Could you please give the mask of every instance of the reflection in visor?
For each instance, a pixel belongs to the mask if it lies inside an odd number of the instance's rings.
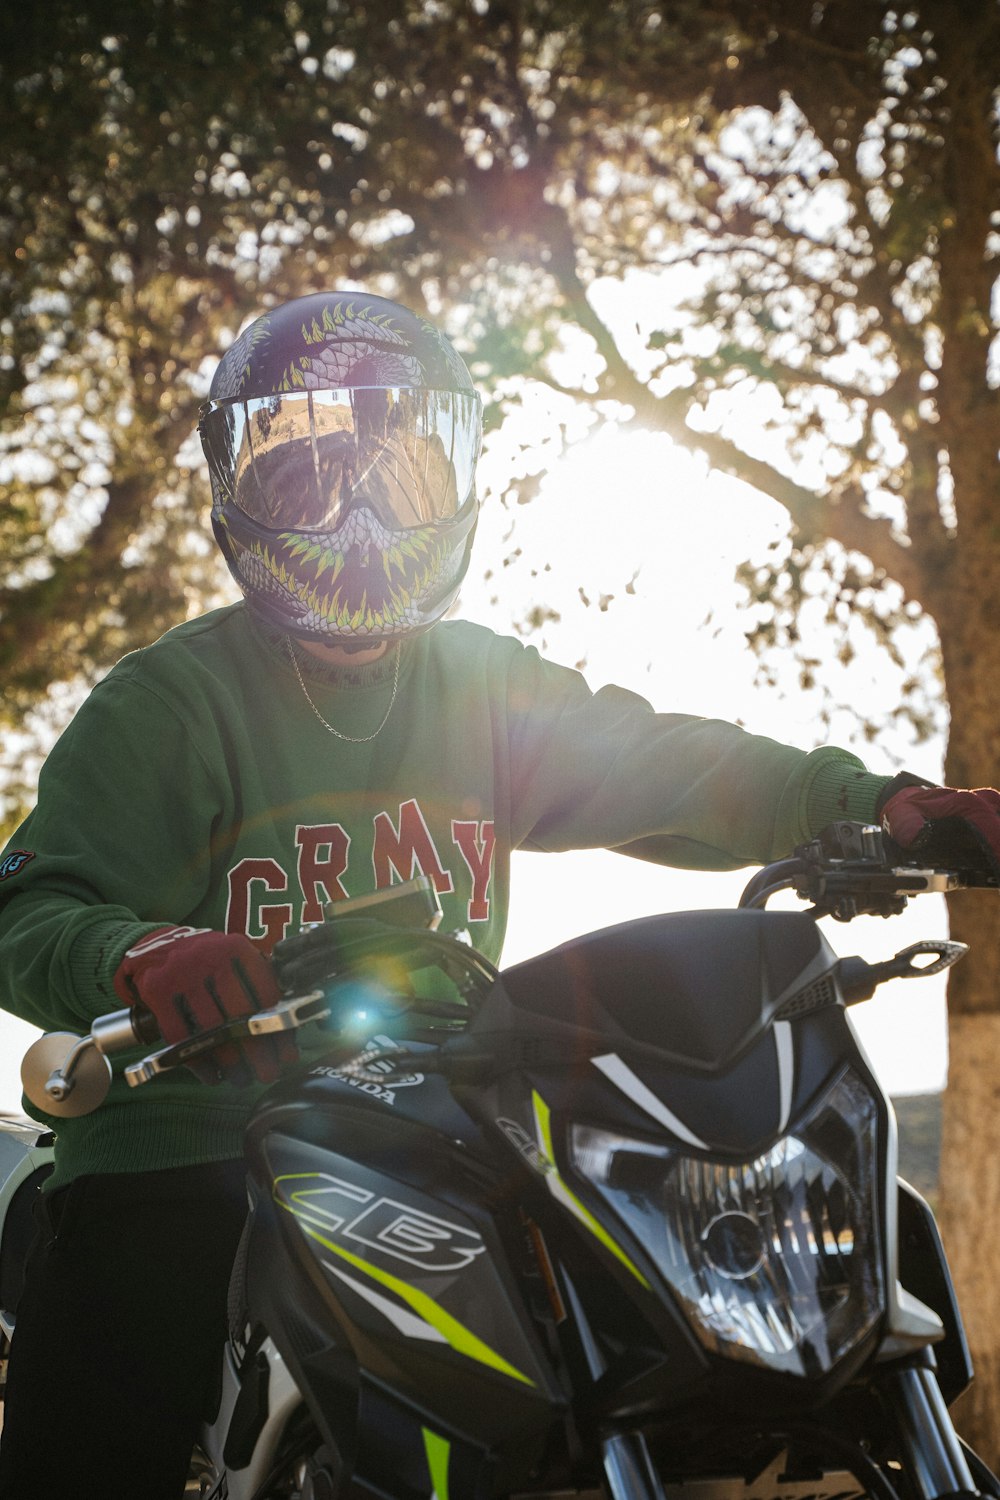
[[[353,504],[365,503],[393,530],[453,519],[471,493],[480,430],[479,399],[472,393],[416,389],[354,388],[298,392],[242,401],[219,402],[202,422],[205,445],[217,479],[249,518],[277,530],[336,530]]]

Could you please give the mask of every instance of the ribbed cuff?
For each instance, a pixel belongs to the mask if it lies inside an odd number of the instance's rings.
[[[877,812],[881,795],[892,778],[868,772],[856,759],[844,752],[843,757],[825,758],[819,763],[806,791],[806,820],[812,837],[826,826],[840,819],[872,823],[878,821]]]
[[[121,1009],[122,1002],[114,988],[114,976],[127,950],[147,934],[164,928],[164,922],[140,922],[123,908],[105,908],[101,917],[83,928],[73,942],[70,958],[74,999],[80,1015],[88,1020],[112,1010]]]

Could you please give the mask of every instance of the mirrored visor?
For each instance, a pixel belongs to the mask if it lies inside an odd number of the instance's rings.
[[[392,529],[410,528],[454,518],[471,493],[481,431],[480,401],[475,393],[382,387],[308,391],[215,403],[201,420],[202,438],[215,479],[249,518],[276,530],[335,530],[352,505],[363,501]]]

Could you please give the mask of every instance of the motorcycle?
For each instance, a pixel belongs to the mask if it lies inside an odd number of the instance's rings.
[[[960,943],[920,942],[880,964],[835,954],[815,919],[896,914],[919,893],[998,883],[972,864],[927,868],[905,857],[874,827],[842,822],[752,878],[738,909],[670,913],[599,930],[498,973],[461,935],[437,932],[440,909],[427,879],[334,906],[324,921],[282,941],[273,956],[286,999],[271,1010],[148,1054],[125,1068],[136,1087],[237,1036],[297,1030],[305,1059],[263,1095],[246,1132],[249,1213],[233,1272],[216,1410],[207,1417],[190,1491],[212,1500],[516,1500],[854,1500],[925,1500],[1000,1493],[997,1479],[957,1435],[948,1411],[973,1374],[942,1245],[929,1206],[898,1176],[895,1117],[846,1015],[886,980],[934,974],[963,956]],[[150,1039],[148,1019],[131,1011],[100,1019],[85,1039],[62,1033],[40,1039],[24,1059],[26,1094],[52,1114],[96,1108],[108,1087],[111,1054]],[[0,1128],[0,1324],[11,1337],[30,1206],[51,1154],[44,1133],[22,1126]],[[812,904],[807,911],[764,908],[783,889]]]

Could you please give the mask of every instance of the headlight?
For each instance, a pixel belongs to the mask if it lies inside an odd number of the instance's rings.
[[[734,1161],[687,1153],[577,1124],[570,1129],[570,1153],[575,1170],[593,1186],[651,1256],[680,1301],[701,1343],[713,1352],[791,1374],[814,1377],[828,1370],[869,1332],[884,1308],[877,1224],[874,1214],[876,1108],[873,1098],[855,1074],[848,1072],[835,1084],[797,1135],[787,1135],[753,1160]]]

